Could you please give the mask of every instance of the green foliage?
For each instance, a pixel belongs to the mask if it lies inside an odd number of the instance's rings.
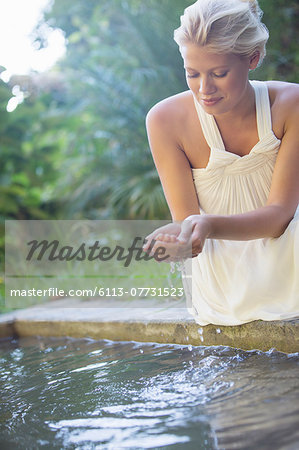
[[[165,97],[186,88],[178,50],[172,39],[173,29],[178,23],[180,12],[189,2],[165,0],[161,2],[122,1],[104,2],[92,1],[86,2],[65,0],[55,3],[49,19],[51,26],[62,28],[69,43],[67,58],[62,64],[62,68],[72,86],[72,102],[69,110],[82,117],[85,123],[80,128],[79,138],[69,146],[67,158],[68,174],[59,186],[59,194],[65,196],[69,205],[68,214],[78,217],[82,215],[93,218],[113,217],[124,218],[161,218],[170,217],[147,143],[144,121],[147,112],[153,104]],[[72,186],[70,195],[70,182]]]
[[[273,79],[292,82],[298,82],[299,78],[299,50],[298,46],[299,36],[299,30],[297,25],[299,20],[299,5],[297,0],[260,0],[259,3],[264,13],[263,20],[270,32],[270,36],[267,48],[267,54],[263,64],[254,74],[258,79],[270,80]]]
[[[14,219],[43,219],[55,217],[57,210],[57,205],[53,198],[53,189],[58,177],[58,169],[62,156],[64,129],[59,135],[58,126],[60,117],[56,114],[51,117],[51,105],[53,101],[50,95],[44,95],[38,98],[33,97],[27,98],[13,113],[6,112],[6,105],[12,93],[6,83],[0,82],[0,103],[1,107],[0,136],[1,161],[0,170],[0,273],[3,268],[4,254],[4,236],[5,220]]]

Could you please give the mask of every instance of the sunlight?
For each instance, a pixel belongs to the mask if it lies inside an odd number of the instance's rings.
[[[0,50],[0,63],[6,70],[2,72],[1,77],[3,81],[8,81],[12,74],[26,74],[33,70],[40,72],[48,70],[65,52],[65,40],[62,31],[45,25],[45,36],[48,41],[48,46],[40,50],[34,48],[32,31],[38,22],[42,17],[43,11],[51,5],[51,0],[11,0],[8,2],[5,0],[0,0],[0,37],[2,44]]]

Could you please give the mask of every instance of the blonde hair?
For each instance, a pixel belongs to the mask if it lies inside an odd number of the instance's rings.
[[[199,0],[185,9],[183,16],[181,16],[181,26],[174,33],[174,39],[180,47],[188,43],[194,43],[207,48],[212,52],[219,53],[233,53],[242,56],[250,56],[258,51],[260,55],[259,64],[261,63],[266,53],[265,45],[269,37],[268,29],[261,21],[263,13],[256,0]]]

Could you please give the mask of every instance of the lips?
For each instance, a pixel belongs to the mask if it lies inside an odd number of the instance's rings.
[[[220,96],[219,98],[203,99],[203,98],[201,99],[202,103],[206,106],[210,106],[214,105],[219,102],[222,98]]]

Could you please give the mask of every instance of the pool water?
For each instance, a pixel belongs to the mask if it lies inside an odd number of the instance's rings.
[[[273,350],[266,353],[258,351],[245,351],[223,347],[197,347],[147,343],[38,338],[26,338],[18,340],[0,340],[0,449],[9,449],[137,449],[299,449],[299,353],[286,355]]]

